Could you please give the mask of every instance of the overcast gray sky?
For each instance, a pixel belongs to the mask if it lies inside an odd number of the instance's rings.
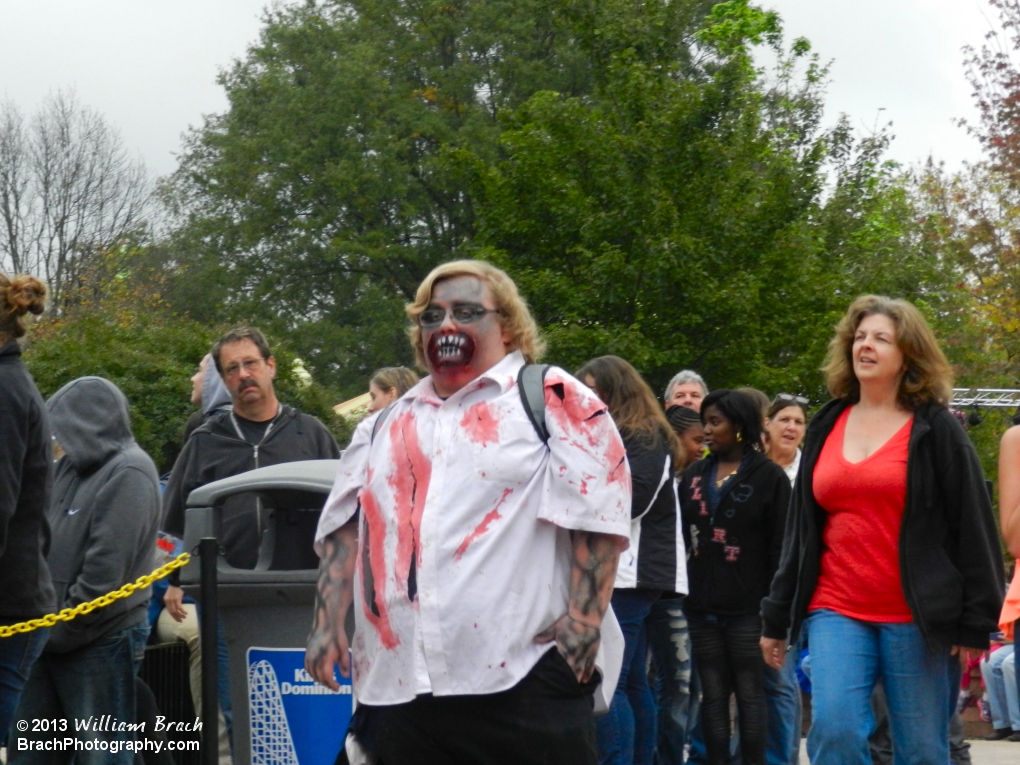
[[[855,127],[870,130],[873,126],[891,121],[895,139],[889,151],[892,157],[907,165],[923,161],[930,154],[956,169],[962,161],[980,158],[978,143],[953,121],[976,116],[963,70],[961,50],[966,43],[979,48],[996,17],[985,0],[760,0],[762,5],[780,12],[788,40],[806,36],[823,61],[832,60],[830,75],[832,80],[826,101],[826,124],[831,124],[840,112],[849,114]]]
[[[0,97],[12,100],[29,114],[46,95],[60,88],[74,88],[81,102],[100,111],[156,174],[172,172],[182,133],[206,114],[224,110],[227,102],[215,79],[218,71],[244,55],[247,46],[257,40],[263,0],[0,0]],[[807,36],[823,60],[833,59],[826,122],[831,123],[840,111],[850,114],[856,126],[867,128],[891,119],[896,137],[890,155],[907,164],[923,160],[930,153],[953,167],[978,156],[977,144],[952,122],[973,113],[961,65],[963,44],[979,44],[991,18],[985,0],[759,0],[783,15],[787,37]]]

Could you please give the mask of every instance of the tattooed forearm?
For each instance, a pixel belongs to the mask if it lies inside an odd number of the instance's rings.
[[[601,622],[611,599],[619,555],[618,540],[613,536],[584,532],[573,532],[573,556],[568,608],[568,612],[535,638],[540,642],[556,641],[558,648],[581,682],[585,682],[591,677],[601,637]]]
[[[619,557],[618,539],[608,535],[583,532],[575,532],[573,536],[573,561],[571,577],[569,612],[571,616],[579,620],[600,625],[611,598]]]
[[[342,674],[349,675],[348,641],[344,629],[344,620],[353,597],[353,580],[357,548],[357,523],[351,523],[331,533],[323,541],[323,554],[320,562],[313,625],[308,639],[305,661],[306,670],[320,683],[336,690],[338,686],[333,675],[333,666],[339,662]]]

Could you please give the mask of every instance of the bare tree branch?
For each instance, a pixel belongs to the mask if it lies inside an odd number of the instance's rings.
[[[118,133],[96,112],[80,104],[72,93],[60,92],[49,98],[28,122],[13,103],[0,104],[0,267],[16,272],[36,274],[47,281],[55,304],[60,305],[67,288],[77,285],[99,257],[127,239],[143,233],[151,210],[152,186],[145,165],[130,158]]]

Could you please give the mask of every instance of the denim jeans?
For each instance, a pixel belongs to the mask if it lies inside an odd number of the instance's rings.
[[[28,679],[31,668],[42,652],[49,634],[50,628],[40,628],[31,632],[16,634],[8,638],[0,639],[0,738],[4,738],[12,722],[24,686]]]
[[[655,700],[658,708],[658,729],[655,762],[662,765],[684,762],[684,746],[697,714],[697,699],[692,695],[698,691],[692,687],[692,669],[690,640],[687,619],[682,608],[683,600],[678,598],[660,598],[653,606],[647,621],[648,641],[655,668],[655,676],[653,684]]]
[[[116,722],[135,723],[136,705],[135,677],[142,660],[150,626],[146,620],[136,626],[112,633],[82,647],[64,654],[44,653],[33,667],[18,707],[17,719],[67,720],[68,730],[62,735],[93,743],[93,748],[61,755],[45,751],[20,751],[14,742],[19,738],[40,741],[53,739],[53,732],[19,732],[12,727],[9,737],[8,763],[29,763],[33,765],[49,765],[73,760],[78,765],[132,765],[133,753],[122,750],[115,753],[116,743],[134,740],[137,734],[130,731],[102,730],[74,731],[75,720],[99,719],[104,715],[110,715],[108,727],[116,727]]]
[[[798,765],[801,727],[801,698],[800,689],[796,676],[796,666],[799,653],[796,646],[787,652],[785,661],[780,669],[776,670],[766,665],[763,678],[767,713],[767,728],[765,762],[769,765]]]
[[[812,612],[807,621],[808,638],[811,649],[811,665],[813,722],[808,737],[808,752],[811,762],[821,765],[871,765],[867,738],[876,724],[871,701],[874,685],[880,679],[887,697],[895,765],[943,765],[949,761],[949,721],[955,702],[955,685],[959,680],[957,660],[949,655],[949,647],[938,651],[930,650],[916,625],[863,622],[826,610]]]
[[[648,683],[647,666],[648,647],[646,629],[646,621],[653,605],[661,595],[661,591],[642,589],[615,589],[612,596],[612,605],[624,636],[625,644],[623,662],[619,679],[608,713],[595,719],[600,765],[651,765],[656,739],[656,714],[655,703]]]
[[[1012,685],[1007,682],[1004,663],[1007,658],[1014,656],[1014,646],[1004,646],[980,661],[981,674],[987,691],[993,727],[997,729],[1010,728],[1020,731],[1020,709],[1018,709],[1016,684],[1014,675]],[[1012,690],[1012,703],[1010,705],[1009,690]],[[1009,669],[1014,669],[1011,662]]]

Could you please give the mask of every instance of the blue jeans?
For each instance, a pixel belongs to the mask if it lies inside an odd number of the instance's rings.
[[[682,607],[683,598],[660,598],[652,607],[647,623],[648,640],[656,672],[653,684],[658,712],[658,731],[655,760],[662,765],[684,762],[684,745],[697,713],[697,699],[692,696],[692,672],[690,640],[687,620]]]
[[[0,640],[0,738],[4,738],[11,724],[24,686],[28,679],[31,668],[42,652],[49,634],[50,628],[42,628],[26,633],[22,633]]]
[[[596,719],[596,731],[600,765],[651,765],[656,739],[656,715],[655,704],[648,682],[646,621],[653,605],[662,593],[657,590],[635,589],[615,589],[612,596],[612,606],[624,635],[625,647],[620,677],[608,713]]]
[[[54,739],[54,732],[19,732],[13,727],[9,735],[8,763],[26,763],[43,765],[74,760],[77,765],[131,765],[134,753],[118,748],[118,742],[134,741],[137,735],[131,731],[100,730],[75,731],[75,720],[99,719],[107,714],[112,728],[117,722],[134,723],[136,714],[135,676],[142,660],[150,626],[145,620],[136,626],[112,633],[82,647],[64,654],[44,653],[33,667],[17,710],[18,720],[67,720],[68,731],[58,734],[91,743],[93,748],[60,754],[44,751],[20,751],[16,743],[18,738],[40,741]]]
[[[944,765],[949,762],[949,722],[955,703],[955,686],[958,682],[958,664],[947,648],[931,652],[916,625],[863,622],[826,610],[812,612],[807,621],[808,636],[811,652],[811,665],[813,721],[807,744],[810,761],[818,765],[871,765],[868,738],[875,724],[871,698],[876,681],[881,680],[886,696],[896,765]]]
[[[763,678],[767,712],[767,727],[765,760],[768,765],[798,765],[801,727],[801,698],[800,689],[796,676],[796,665],[799,654],[796,646],[787,652],[783,666],[778,671],[766,665]]]
[[[980,669],[987,692],[993,727],[997,729],[1010,728],[1020,731],[1020,709],[1018,705],[1015,678],[1007,678],[1003,662],[1009,657],[1014,656],[1014,646],[1008,645],[997,650],[981,661]],[[1010,687],[1012,691],[1012,699],[1008,698]],[[1008,667],[1009,671],[1013,670],[1012,662]]]

